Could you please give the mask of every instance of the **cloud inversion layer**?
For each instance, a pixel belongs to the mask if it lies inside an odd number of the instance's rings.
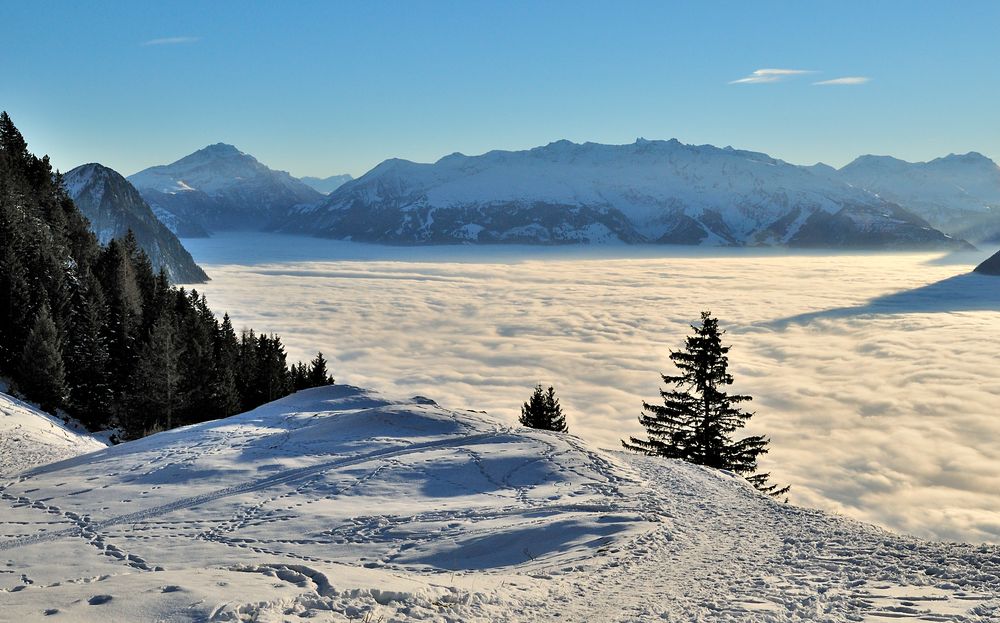
[[[761,462],[779,484],[792,483],[792,502],[825,509],[921,536],[970,541],[1000,541],[1000,421],[995,412],[1000,396],[1000,362],[992,336],[1000,333],[996,296],[977,305],[923,307],[924,296],[885,296],[934,284],[967,289],[968,279],[948,279],[969,271],[974,264],[928,263],[933,254],[783,256],[717,251],[718,257],[683,256],[684,250],[659,250],[676,257],[594,258],[594,254],[620,251],[493,249],[395,249],[284,237],[233,238],[229,258],[207,254],[207,245],[228,245],[225,237],[187,242],[213,281],[196,287],[207,294],[214,310],[230,312],[235,325],[280,333],[293,360],[310,358],[322,349],[338,381],[371,387],[399,396],[425,395],[448,407],[486,410],[513,423],[536,381],[556,386],[572,432],[607,448],[618,448],[620,437],[641,432],[637,422],[642,400],[657,400],[661,371],[668,372],[668,349],[678,348],[702,309],[712,310],[728,332],[736,391],[753,395],[756,414],[747,433],[769,434],[773,449]],[[286,264],[225,265],[254,248],[258,261],[280,256]],[[330,261],[300,262],[302,255],[317,257],[323,244]],[[865,313],[814,313],[857,307]]]

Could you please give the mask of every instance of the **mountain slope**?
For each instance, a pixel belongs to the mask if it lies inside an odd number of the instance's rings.
[[[220,143],[199,150],[171,164],[151,167],[128,177],[155,210],[168,220],[172,218],[191,227],[200,227],[206,231],[263,229],[282,217],[295,205],[319,202],[325,197],[286,172],[272,170],[231,145]]]
[[[1000,275],[1000,251],[999,251],[980,264],[975,268],[975,272],[993,275]]]
[[[0,393],[0,479],[10,478],[31,468],[106,448],[105,444],[90,436],[73,430],[58,419],[4,393]]]
[[[301,181],[315,190],[325,195],[327,195],[349,181],[353,179],[352,175],[346,174],[336,175],[325,178],[312,177],[308,176],[299,178]]]
[[[164,268],[173,282],[186,283],[203,282],[209,279],[172,232],[160,222],[135,188],[123,177],[113,170],[96,163],[78,166],[64,175],[64,186],[76,205],[90,221],[93,230],[102,244],[106,244],[110,239],[124,237],[129,230],[133,231],[139,245],[146,253],[156,268]]]
[[[831,175],[836,178],[878,194],[882,198],[901,205],[924,218],[943,231],[978,242],[1000,236],[1000,167],[990,159],[976,152],[961,155],[953,154],[926,162],[911,163],[888,156],[861,156]]]
[[[494,151],[474,158],[455,153],[429,165],[389,159],[365,175],[336,189],[322,205],[298,207],[281,228],[287,231],[358,240],[400,243],[510,242],[562,243],[571,242],[644,242],[715,245],[763,245],[873,247],[955,246],[959,244],[933,229],[920,218],[857,188],[759,153],[709,146],[684,145],[676,141],[640,141],[629,145],[577,144],[561,141],[527,151]]]
[[[673,461],[595,450],[574,436],[507,426],[480,413],[444,410],[423,397],[397,403],[349,386],[305,391],[239,416],[166,432],[36,470],[5,486],[0,503],[0,551],[11,574],[0,575],[5,614],[26,621],[49,609],[75,620],[266,620],[607,621],[856,621],[918,614],[928,620],[986,621],[1000,614],[1000,548],[921,542],[844,519],[786,505],[759,495],[740,477]]]

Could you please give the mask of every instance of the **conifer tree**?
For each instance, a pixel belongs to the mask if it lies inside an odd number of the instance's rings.
[[[751,396],[726,393],[725,388],[734,382],[728,371],[728,353],[731,347],[722,345],[722,332],[710,312],[702,312],[700,326],[692,326],[695,335],[687,337],[684,350],[671,351],[670,359],[679,371],[677,375],[660,375],[668,387],[660,391],[663,405],[643,403],[644,412],[638,419],[647,432],[647,439],[630,438],[621,442],[626,449],[645,454],[675,458],[715,468],[729,470],[743,476],[761,491],[777,497],[790,489],[768,483],[769,474],[757,472],[757,458],[767,452],[768,439],[764,436],[749,436],[735,441],[732,434],[742,428],[754,414],[740,408],[740,404],[751,401]]]
[[[224,314],[223,321],[217,328],[215,332],[214,349],[215,354],[212,375],[211,414],[220,417],[227,417],[238,412],[241,405],[240,396],[237,381],[237,369],[239,353],[239,344],[229,316]]]
[[[18,387],[28,399],[37,402],[43,410],[53,412],[64,405],[67,394],[65,371],[58,334],[47,305],[42,304],[37,313],[34,325],[26,340],[18,369]]]
[[[293,390],[297,392],[310,387],[309,382],[309,368],[301,361],[290,367],[290,380]]]
[[[147,339],[141,348],[132,380],[130,407],[128,420],[121,422],[128,438],[137,438],[154,428],[171,429],[174,425],[174,415],[180,400],[178,389],[180,379],[173,314],[165,309],[154,322]]]
[[[107,427],[112,397],[112,392],[109,381],[108,364],[109,354],[103,330],[106,319],[103,295],[96,279],[90,274],[74,300],[72,321],[68,333],[68,347],[64,348],[69,388],[69,411],[92,431]]]
[[[559,432],[568,432],[568,427],[559,402],[555,395],[554,389],[551,385],[547,390],[543,389],[542,384],[537,384],[529,400],[522,405],[519,421],[523,426],[534,428]]]
[[[333,377],[327,372],[327,362],[323,356],[322,352],[318,352],[317,356],[311,361],[307,379],[307,387],[318,387],[328,385],[332,385],[334,381]]]

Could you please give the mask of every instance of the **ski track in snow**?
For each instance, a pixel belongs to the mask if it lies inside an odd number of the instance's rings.
[[[741,477],[676,462],[595,450],[574,436],[507,427],[479,413],[449,411],[428,403],[388,401],[356,388],[339,386],[302,392],[240,416],[181,429],[15,474],[0,488],[0,620],[34,620],[47,612],[77,620],[256,621],[314,620],[711,621],[995,621],[1000,615],[1000,547],[922,542],[840,517],[783,504],[759,495]]]

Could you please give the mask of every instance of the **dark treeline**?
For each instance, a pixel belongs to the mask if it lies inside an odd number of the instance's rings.
[[[0,114],[0,375],[12,380],[14,390],[51,412],[61,409],[93,430],[118,426],[126,438],[136,438],[153,431],[232,415],[304,388],[333,383],[321,353],[309,364],[289,366],[279,336],[234,331],[227,315],[220,323],[199,293],[171,286],[164,273],[156,274],[150,262],[131,235],[102,247],[89,229],[89,224],[67,195],[47,159],[34,156],[6,113]]]

